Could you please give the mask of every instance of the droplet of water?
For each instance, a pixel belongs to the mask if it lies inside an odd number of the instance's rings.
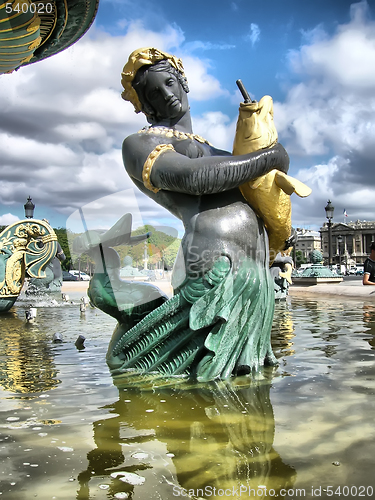
[[[144,459],[148,458],[148,454],[141,452],[137,452],[131,455],[133,458],[141,460]]]
[[[99,488],[103,490],[109,489],[109,485],[107,484],[101,484],[100,483]]]
[[[111,477],[115,478],[119,478],[122,481],[132,485],[140,485],[144,483],[145,482],[145,478],[138,475],[138,474],[126,472],[116,472],[111,474]]]
[[[17,421],[21,419],[18,417],[8,417],[6,420],[10,422]]]

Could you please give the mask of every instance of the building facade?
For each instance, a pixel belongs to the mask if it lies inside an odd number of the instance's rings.
[[[370,252],[370,243],[375,240],[375,221],[361,221],[357,220],[356,222],[342,223],[334,223],[331,228],[332,248],[332,264],[342,264],[347,267],[359,265],[362,265]],[[328,224],[324,223],[320,230],[322,251],[325,262],[328,263],[329,255],[329,237]]]
[[[317,250],[322,251],[321,246],[321,236],[318,231],[314,231],[303,229],[297,228],[297,240],[295,246],[295,252],[300,251],[302,255],[307,262],[309,261],[309,255],[313,250]]]

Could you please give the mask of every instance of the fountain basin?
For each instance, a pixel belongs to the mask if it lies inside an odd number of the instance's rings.
[[[342,296],[323,300],[311,294],[298,297],[291,295],[286,301],[277,304],[272,334],[273,348],[279,362],[278,369],[265,369],[252,378],[242,377],[220,384],[190,385],[180,378],[164,381],[151,377],[143,378],[131,372],[117,379],[110,377],[104,356],[116,321],[100,311],[88,307],[84,315],[78,309],[82,291],[69,291],[71,302],[57,305],[37,303],[38,313],[33,323],[25,323],[24,313],[30,298],[21,299],[12,310],[1,318],[0,397],[0,457],[3,473],[0,479],[0,490],[4,498],[22,500],[36,496],[40,499],[139,498],[171,500],[180,494],[186,498],[223,498],[222,491],[242,488],[265,489],[281,496],[281,489],[305,491],[306,499],[321,491],[320,498],[327,498],[328,487],[349,486],[349,491],[371,495],[375,450],[373,411],[375,400],[375,304],[367,298],[355,300]],[[85,349],[79,351],[74,344],[79,334],[86,336]],[[62,332],[63,343],[54,344],[51,338],[56,331]],[[251,497],[248,489],[243,498]]]

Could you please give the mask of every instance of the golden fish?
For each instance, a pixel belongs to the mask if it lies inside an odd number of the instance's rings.
[[[245,184],[240,187],[241,192],[249,204],[263,221],[266,227],[269,238],[270,260],[270,266],[278,253],[286,250],[285,245],[291,234],[291,206],[290,195],[294,192],[301,197],[306,197],[311,193],[311,189],[300,181],[274,168],[271,172]],[[241,103],[233,150],[233,155],[241,155],[273,146],[277,141],[277,132],[273,120],[273,99],[269,96],[264,96],[259,102]]]

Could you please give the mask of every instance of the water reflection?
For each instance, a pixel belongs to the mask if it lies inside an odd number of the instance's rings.
[[[0,317],[2,334],[0,336],[0,386],[6,390],[17,393],[32,393],[49,390],[55,387],[59,384],[59,380],[56,378],[57,374],[49,332],[40,328],[37,322],[33,323],[28,323],[17,315],[16,310],[10,311]]]
[[[284,356],[290,356],[296,353],[293,347],[294,343],[293,340],[295,336],[295,327],[293,321],[293,315],[289,303],[286,301],[278,301],[275,306],[275,320],[272,326],[272,343],[273,349],[277,358]]]
[[[375,349],[375,304],[370,304],[367,303],[363,304],[363,319],[364,323],[368,329],[367,333],[371,335],[372,336],[368,341],[372,349]]]
[[[279,492],[282,487],[287,489],[293,485],[296,474],[294,468],[285,463],[273,447],[275,423],[272,405],[270,400],[271,372],[267,372],[267,378],[251,381],[247,378],[239,378],[234,381],[208,384],[204,386],[188,386],[183,384],[174,389],[139,390],[128,385],[139,385],[142,381],[136,377],[123,377],[116,380],[120,396],[118,401],[106,407],[112,417],[94,423],[94,437],[96,448],[88,453],[88,468],[78,475],[80,487],[76,499],[83,500],[90,498],[90,483],[96,476],[105,477],[109,495],[126,494],[131,498],[137,487],[144,479],[147,486],[141,486],[148,498],[172,498],[177,495],[210,498],[221,498],[224,490],[231,490],[233,498],[239,497],[252,489],[258,490],[259,486]]]
[[[0,495],[8,500],[50,500],[54,496],[59,500],[111,500],[123,498],[173,500],[179,492],[189,491],[207,499],[216,497],[201,490],[209,486],[221,491],[225,488],[265,486],[278,492],[283,488],[305,488],[307,498],[311,498],[311,487],[372,485],[375,450],[375,429],[373,424],[375,387],[374,341],[375,329],[375,303],[333,300],[302,300],[293,297],[276,306],[272,343],[280,364],[274,372],[265,371],[263,380],[236,379],[233,383],[188,387],[185,381],[174,381],[174,388],[155,380],[153,390],[148,390],[151,381],[130,376],[114,385],[105,362],[105,355],[110,337],[115,325],[113,319],[94,309],[88,308],[84,317],[80,313],[78,295],[72,303],[53,306],[39,306],[37,318],[32,325],[25,322],[24,310],[30,303],[18,305],[14,312],[0,318],[0,371]],[[86,337],[85,350],[78,351],[74,343],[80,333]],[[64,343],[52,344],[54,332],[63,334]],[[40,369],[47,366],[50,375],[44,379]],[[26,392],[17,392],[19,383]],[[22,378],[14,377],[23,370]],[[244,492],[240,498],[249,498]]]

